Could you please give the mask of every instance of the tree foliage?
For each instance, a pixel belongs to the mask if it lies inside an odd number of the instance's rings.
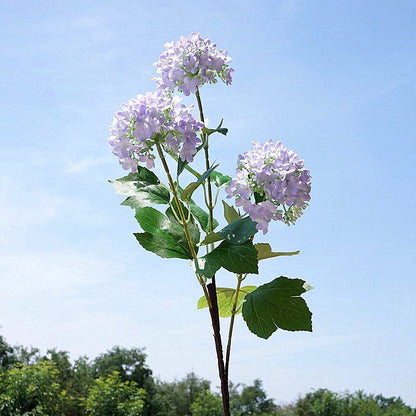
[[[144,406],[145,390],[138,387],[134,381],[122,381],[120,374],[116,370],[105,377],[100,377],[94,381],[94,383],[89,392],[88,396],[84,402],[87,416],[142,416]]]
[[[362,391],[358,391],[354,393],[345,392],[343,393],[335,393],[325,389],[320,389],[306,395],[302,398],[298,399],[294,407],[294,412],[290,415],[303,416],[399,416],[412,416],[416,415],[416,410],[408,406],[399,398],[386,398],[381,395],[376,395],[366,394]]]
[[[223,416],[221,397],[218,392],[211,391],[210,382],[191,373],[181,379],[170,382],[154,380],[151,370],[146,363],[146,355],[141,348],[128,349],[115,347],[92,360],[87,357],[81,357],[72,362],[67,352],[51,349],[43,356],[37,348],[12,347],[0,335],[0,416]],[[277,406],[264,390],[261,380],[256,379],[251,385],[231,384],[230,391],[232,416],[416,416],[416,411],[404,403],[400,398],[366,394],[362,391],[338,393],[325,389],[321,389],[308,393],[294,402],[284,406]]]
[[[261,380],[255,379],[252,385],[241,385],[232,386],[230,394],[232,411],[233,416],[252,416],[250,415],[263,416],[276,415],[277,407],[272,399],[268,398],[266,393],[263,388]],[[241,387],[241,391],[239,391],[239,387]]]
[[[199,394],[193,402],[191,406],[191,412],[192,416],[223,416],[223,408],[221,398],[217,395],[215,395],[209,391],[204,391]]]
[[[62,414],[66,406],[70,400],[67,396],[67,392],[63,390],[59,382],[59,372],[52,364],[45,361],[39,361],[38,363],[30,365],[18,364],[13,368],[6,371],[0,374],[0,416],[21,416],[32,415],[53,416]]]
[[[191,373],[181,380],[172,382],[158,382],[156,385],[154,400],[154,416],[191,416],[192,414],[191,406],[200,394],[205,392],[209,392],[210,388],[210,381],[198,377],[193,373]]]

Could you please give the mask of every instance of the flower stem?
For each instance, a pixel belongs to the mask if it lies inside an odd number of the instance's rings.
[[[213,202],[212,193],[211,180],[209,175],[207,179],[208,203],[208,207],[210,219],[210,232],[213,232],[213,221],[214,223],[213,214]],[[204,147],[205,158],[206,170],[210,169],[209,154],[209,140],[208,136],[204,133],[202,133],[203,137]],[[205,124],[203,109],[200,95],[198,88],[195,94],[197,99],[201,122]]]
[[[211,318],[211,321],[214,333],[214,338],[217,358],[220,382],[221,382],[221,393],[223,408],[224,416],[230,416],[230,405],[229,394],[228,377],[224,367],[223,351],[220,330],[220,324],[219,317],[218,304],[216,290],[215,279],[212,279],[212,282],[207,285],[210,297],[211,297],[212,306],[209,310]]]
[[[215,275],[211,278],[211,282],[207,286],[210,295],[211,305],[209,309],[214,336],[218,366],[219,376],[221,384],[221,394],[223,406],[224,416],[231,416],[230,407],[229,390],[228,373],[225,369],[221,336],[220,331],[220,325],[218,305],[216,290],[216,281]],[[213,212],[214,207],[213,202],[211,182],[210,176],[208,176],[206,182],[207,186],[208,200],[206,202],[210,217],[209,228],[210,232],[213,232],[214,227],[213,226],[214,221]],[[209,146],[208,135],[202,132],[202,137],[204,146],[206,170],[210,169],[209,154]],[[199,90],[198,88],[195,94],[197,99],[201,122],[205,124],[203,109]],[[211,251],[213,248],[213,243],[211,246]]]
[[[241,283],[244,279],[242,275],[241,274],[236,278],[238,278],[237,287],[236,287],[234,303],[233,304],[232,312],[230,320],[230,324],[228,334],[228,339],[226,351],[225,368],[225,372],[228,379],[229,370],[229,367],[231,348],[232,337],[234,325],[235,318],[237,311],[238,296],[240,291],[241,285]]]
[[[181,204],[174,182],[170,173],[169,167],[164,156],[162,148],[159,142],[156,142],[156,147],[163,166],[168,179],[169,185],[178,209],[182,225],[184,229],[187,240],[194,262],[198,261],[197,260],[197,254],[193,245],[188,226],[189,221],[186,217]],[[203,290],[206,299],[210,308],[212,307],[211,301],[204,279],[197,272],[196,274],[197,278]]]

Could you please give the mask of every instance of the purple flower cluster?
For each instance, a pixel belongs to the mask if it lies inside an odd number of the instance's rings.
[[[192,116],[191,112],[192,108],[179,103],[180,99],[176,97],[171,97],[159,91],[155,93],[147,93],[143,95],[138,95],[136,99],[131,99],[126,103],[122,105],[120,110],[115,113],[110,129],[109,143],[113,148],[113,153],[119,157],[120,163],[124,169],[137,172],[137,163],[146,163],[148,168],[154,167],[154,158],[153,147],[157,141],[161,143],[165,150],[178,156],[184,161],[191,162],[201,141],[198,135],[202,131],[203,124]]]
[[[251,219],[257,223],[256,228],[265,234],[268,230],[268,226],[271,220],[280,220],[288,224],[293,224],[302,214],[310,199],[311,183],[310,171],[304,168],[304,163],[294,151],[289,150],[279,142],[274,143],[270,140],[264,144],[260,143],[253,143],[253,149],[238,157],[236,176],[225,190],[229,197],[236,197],[236,206],[241,206],[244,211],[248,213]]]
[[[232,83],[232,74],[234,70],[228,66],[232,59],[227,55],[227,51],[216,49],[216,44],[212,43],[209,39],[203,39],[199,33],[192,33],[188,38],[181,37],[179,41],[170,42],[165,44],[165,50],[160,56],[159,61],[154,64],[160,76],[155,78],[159,88],[173,91],[176,87],[187,96],[197,91],[197,87],[206,83],[217,83],[217,76],[228,85]]]

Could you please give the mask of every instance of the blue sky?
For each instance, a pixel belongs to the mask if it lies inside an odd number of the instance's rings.
[[[207,116],[214,124],[222,118],[230,131],[228,137],[218,137],[212,145],[213,159],[219,159],[223,173],[233,174],[237,154],[248,150],[252,141],[279,140],[300,154],[313,176],[312,202],[295,228],[274,224],[266,238],[276,250],[301,250],[300,256],[263,261],[260,275],[251,277],[250,284],[260,284],[280,275],[305,278],[315,289],[305,295],[313,313],[314,333],[275,333],[267,342],[250,334],[241,318],[236,327],[231,366],[231,380],[248,383],[259,377],[268,393],[279,402],[290,401],[314,388],[324,387],[337,391],[363,389],[369,393],[399,396],[416,407],[415,312],[415,190],[414,173],[416,122],[416,3],[412,1],[216,1],[14,1],[0,0],[0,123],[2,131],[0,161],[0,332],[9,342],[70,351],[72,359],[87,353],[91,358],[115,345],[146,347],[149,364],[156,376],[168,381],[192,371],[218,385],[211,331],[207,312],[195,310],[201,292],[188,264],[177,260],[163,260],[141,249],[131,234],[139,230],[130,209],[119,206],[121,199],[106,181],[125,175],[106,142],[113,112],[132,96],[154,90],[154,64],[166,43],[196,30],[229,51],[235,71],[232,86],[206,86],[201,92]],[[233,284],[229,276],[219,275],[221,286]]]

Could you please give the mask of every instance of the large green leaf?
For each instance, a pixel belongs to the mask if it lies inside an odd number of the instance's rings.
[[[255,247],[258,252],[258,259],[259,261],[264,259],[281,256],[291,256],[299,254],[300,251],[286,252],[276,252],[272,251],[271,246],[267,243],[257,243],[256,242]]]
[[[170,196],[169,190],[164,185],[160,184],[159,180],[155,174],[146,168],[138,166],[138,173],[131,173],[128,175],[115,181],[109,181],[114,188],[117,194],[123,195],[129,197],[121,203],[121,204],[135,208],[145,207],[155,204],[169,204]]]
[[[248,217],[239,217],[238,219],[232,222],[226,226],[222,229],[213,233],[209,233],[201,243],[201,245],[204,245],[219,241],[224,240],[233,244],[243,244],[256,234],[258,230],[256,228],[256,223]]]
[[[137,191],[134,196],[130,196],[123,201],[121,205],[125,206],[129,206],[134,209],[153,205],[154,204],[168,204],[170,199],[169,191],[162,186],[151,185]]]
[[[207,233],[211,232],[210,231],[210,219],[209,214],[197,205],[191,200],[189,202],[188,200],[188,205],[191,212],[201,226],[201,228]],[[219,224],[218,222],[214,217],[213,222],[213,229],[215,229]]]
[[[201,227],[205,232],[205,233],[209,233],[210,231],[210,218],[208,213],[200,207],[191,199],[186,202],[186,203],[190,210],[192,214],[199,223]],[[214,217],[213,222],[213,229],[215,229],[219,224],[218,222]],[[177,188],[180,195],[184,191],[178,185]]]
[[[208,278],[210,278],[222,267],[233,273],[240,274],[252,273],[257,275],[258,269],[257,251],[251,241],[248,241],[242,244],[231,244],[226,241],[224,241],[212,251],[203,257],[197,259],[195,266],[196,272]]]
[[[141,208],[137,208],[135,217],[145,233],[134,233],[136,238],[145,249],[165,258],[175,258],[192,259],[193,257],[189,247],[185,232],[183,228],[173,216],[169,207],[167,211],[168,218],[162,213],[151,207],[145,207]],[[199,240],[199,231],[194,223],[189,227],[193,244],[196,252],[198,247],[196,245]]]
[[[231,316],[235,300],[236,289],[230,288],[223,288],[219,287],[217,290],[217,299],[219,311],[219,316],[225,318]],[[256,286],[247,286],[240,288],[237,300],[237,305],[236,314],[241,313],[241,306],[244,299],[247,294],[250,293],[256,289]],[[200,309],[208,307],[207,299],[204,296],[199,299],[197,308]]]
[[[137,173],[130,173],[126,176],[122,178],[118,179],[118,181],[128,181],[126,182],[135,181],[140,182],[144,184],[144,185],[153,184],[159,184],[160,182],[159,178],[155,175],[155,173],[146,168],[142,166],[138,165],[137,168]]]
[[[186,238],[182,240],[186,235],[182,224],[178,222],[177,218],[175,216],[171,207],[166,210],[166,214],[170,221],[171,222],[169,232],[178,237],[178,242],[184,245],[188,245]],[[198,227],[195,222],[191,214],[189,217],[190,221],[186,224],[191,238],[191,240],[196,252],[198,251],[197,245],[199,244],[200,236],[200,232]],[[188,211],[185,207],[181,207],[184,211],[187,218],[188,218]]]
[[[153,234],[146,232],[142,233],[134,233],[134,235],[143,248],[154,253],[163,258],[170,258],[191,259],[192,257],[189,250],[187,250],[179,244],[170,236],[166,234]]]
[[[256,224],[250,217],[239,217],[238,219],[229,224],[221,230],[217,231],[216,233],[227,241],[233,244],[240,244],[244,243],[257,233]]]
[[[312,331],[312,314],[308,308],[306,302],[299,296],[303,293],[311,288],[304,280],[298,279],[291,279],[281,276],[268,283],[261,286],[246,296],[242,308],[243,317],[246,322],[248,327],[253,333],[262,338],[267,339],[279,328],[291,331]]]

